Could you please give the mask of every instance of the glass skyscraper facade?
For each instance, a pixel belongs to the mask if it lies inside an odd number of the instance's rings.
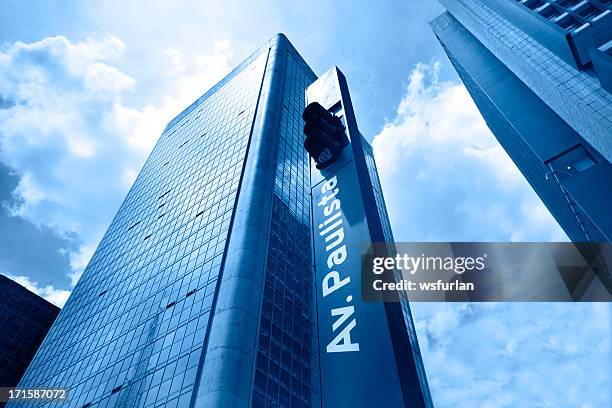
[[[612,240],[612,218],[608,209],[612,207],[612,164],[612,89],[609,82],[612,77],[612,2],[605,0],[491,0],[440,0],[448,11],[430,23],[432,28],[493,133],[570,238],[579,242]]]
[[[304,146],[302,113],[305,107],[305,91],[317,78],[285,36],[279,33],[167,125],[68,300],[21,381],[20,387],[60,387],[69,389],[69,399],[61,405],[72,408],[141,407],[311,407],[322,406],[311,211],[311,163]],[[371,147],[361,136],[365,158],[361,171],[374,198],[368,211],[381,221],[380,239],[389,242],[393,240]],[[418,368],[402,367],[402,375],[429,394],[411,316],[405,304],[409,338],[402,350]],[[406,338],[404,317],[398,308],[396,331]],[[14,406],[53,406],[54,402],[14,402]]]
[[[64,387],[70,389],[70,398],[62,407],[144,407],[233,406],[237,405],[306,407],[318,404],[318,385],[310,228],[309,163],[303,145],[301,112],[304,108],[304,90],[317,78],[286,38],[278,34],[167,125],[66,304],[21,381],[20,386]],[[45,405],[38,402],[18,402],[15,406]]]
[[[12,387],[17,385],[22,375],[30,363],[41,343],[59,312],[59,308],[0,273],[0,326],[3,330],[0,330],[0,387]],[[5,404],[1,401],[0,407]]]

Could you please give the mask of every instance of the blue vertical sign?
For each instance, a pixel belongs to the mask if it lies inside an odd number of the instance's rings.
[[[305,146],[315,160],[311,160],[311,184],[313,236],[321,385],[321,401],[323,407],[415,407],[430,406],[429,393],[422,391],[410,352],[411,347],[399,303],[365,302],[361,301],[361,255],[372,241],[384,241],[381,222],[372,197],[366,195],[371,188],[359,132],[357,128],[344,77],[335,66],[312,84],[306,91],[307,106],[315,102],[342,120],[350,144],[339,150],[335,144],[328,150],[325,143],[306,139]],[[321,164],[333,156],[333,162]]]

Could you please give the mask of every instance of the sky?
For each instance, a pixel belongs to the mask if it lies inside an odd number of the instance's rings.
[[[398,241],[561,241],[568,239],[487,128],[427,24],[444,10],[434,1],[341,1],[333,2],[239,1],[208,2],[186,1],[97,1],[85,2],[0,0],[0,159],[0,271],[59,306],[65,302],[165,124],[278,31],[285,33],[317,74],[337,64],[347,77],[361,132],[372,142],[395,236]],[[434,401],[438,407],[607,407],[612,405],[611,307],[604,304],[420,304],[412,306]]]

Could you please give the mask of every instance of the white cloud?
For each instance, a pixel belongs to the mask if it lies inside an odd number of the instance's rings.
[[[544,241],[567,240],[565,235],[491,133],[462,84],[438,81],[438,65],[429,66],[419,64],[411,73],[405,95],[394,117],[372,141],[396,239],[400,241],[486,241]],[[434,401],[437,407],[513,407],[522,406],[545,407],[609,406],[611,401],[609,363],[612,357],[610,347],[612,311],[609,304],[438,304],[412,303],[412,308]]]
[[[609,366],[612,356],[610,347],[612,312],[611,305],[600,303],[525,303],[436,304],[412,303],[422,353],[436,407],[574,407],[588,405],[595,407],[609,406],[612,402],[611,381]]]
[[[156,97],[142,106],[128,103],[138,81],[119,68],[128,50],[121,40],[111,35],[74,42],[64,37],[51,37],[32,43],[17,42],[0,51],[0,93],[6,109],[0,109],[0,160],[15,171],[20,178],[11,212],[39,226],[49,227],[78,243],[77,250],[68,250],[72,268],[70,275],[73,284],[77,281],[115,212],[166,123],[229,71],[232,65],[231,45],[221,40],[206,54],[186,57],[178,50],[169,50],[165,55],[168,68],[158,79]]]
[[[405,95],[397,110],[396,115],[373,140],[373,146],[396,239],[400,241],[444,241],[449,240],[462,241],[548,241],[567,240],[566,236],[491,133],[463,85],[438,80],[438,63],[430,66],[419,64],[411,73]]]
[[[21,276],[5,275],[10,279],[16,282],[32,292],[42,297],[51,303],[59,307],[63,307],[70,294],[69,290],[56,289],[52,285],[42,286],[38,283],[25,276]]]

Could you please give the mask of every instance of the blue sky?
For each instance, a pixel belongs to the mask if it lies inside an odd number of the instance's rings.
[[[1,0],[0,25],[0,270],[55,303],[62,304],[82,271],[158,135],[168,121],[276,32],[284,32],[317,73],[321,73],[335,63],[347,75],[361,131],[373,142],[396,239],[401,240],[550,241],[567,239],[486,127],[426,23],[443,10],[435,1],[327,2],[237,1],[211,2],[113,1],[99,2],[28,1]],[[609,305],[583,304],[413,304],[413,309],[435,402],[439,407],[602,407],[611,405],[612,359],[610,348],[612,313]]]

